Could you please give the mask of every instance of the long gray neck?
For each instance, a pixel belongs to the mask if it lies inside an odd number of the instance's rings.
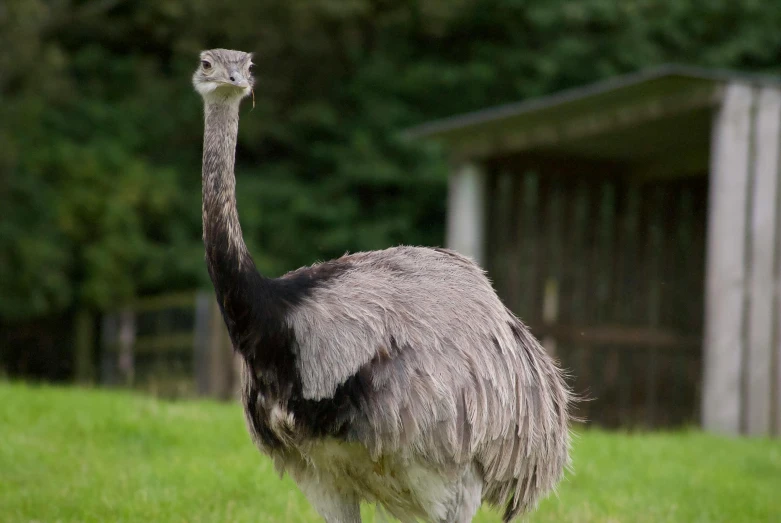
[[[243,238],[236,205],[234,165],[238,128],[240,99],[215,102],[207,100],[205,104],[205,123],[202,176],[203,192],[203,236],[211,276],[216,286],[216,279],[229,278],[245,268],[254,267]]]

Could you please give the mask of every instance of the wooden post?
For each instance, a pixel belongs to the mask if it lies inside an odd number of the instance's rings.
[[[118,368],[125,385],[129,385],[133,383],[135,362],[134,361],[134,349],[136,334],[136,321],[135,312],[131,307],[127,307],[119,312],[119,321],[118,340],[119,344],[118,361]]]
[[[211,308],[214,301],[214,294],[206,291],[199,291],[196,295],[195,301],[193,343],[193,371],[196,394],[203,396],[209,395],[209,372],[208,358],[210,342],[211,316]]]
[[[745,247],[746,207],[749,194],[749,160],[753,90],[747,85],[733,84],[725,88],[724,99],[715,120],[712,137],[709,197],[710,201],[707,237],[706,285],[703,402],[703,426],[711,431],[738,435],[741,428],[741,402],[744,344],[743,328],[746,291],[746,251]]]
[[[217,399],[227,399],[233,397],[235,392],[235,384],[236,364],[229,337],[218,305],[212,292],[204,291],[198,293],[196,297],[195,312],[193,373],[195,380],[197,394]]]
[[[209,363],[211,388],[210,395],[216,399],[228,399],[231,395],[231,377],[233,370],[232,353],[226,327],[223,318],[216,301],[213,301],[211,323],[212,329],[210,340]]]
[[[93,381],[95,376],[93,360],[94,327],[92,314],[87,309],[80,309],[76,314],[75,320],[74,353],[74,371],[76,383],[89,383]]]
[[[486,182],[484,170],[475,163],[463,163],[458,166],[450,176],[449,181],[447,234],[446,241],[448,247],[470,257],[480,265],[484,265],[485,197]]]
[[[118,381],[117,376],[118,372],[117,363],[117,347],[118,321],[117,314],[111,313],[107,313],[103,315],[101,327],[101,360],[100,379],[102,384],[107,385],[115,385]]]
[[[750,253],[749,260],[749,312],[746,393],[746,430],[749,435],[769,435],[771,431],[772,400],[774,369],[774,340],[774,323],[778,321],[774,284],[774,273],[777,262],[779,239],[778,209],[781,204],[779,200],[779,141],[781,137],[781,91],[775,87],[768,87],[759,92],[754,126],[755,146],[751,149],[755,152],[753,177],[754,182],[752,204],[750,211],[749,238]]]

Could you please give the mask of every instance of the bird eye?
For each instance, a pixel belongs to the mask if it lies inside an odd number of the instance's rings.
[[[201,63],[202,67],[204,70],[208,70],[211,69],[212,65],[209,61],[205,60],[202,60]]]

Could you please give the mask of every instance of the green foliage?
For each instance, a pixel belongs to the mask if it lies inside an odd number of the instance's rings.
[[[0,10],[0,210],[0,318],[8,319],[60,311],[76,304],[97,307],[111,306],[136,295],[207,284],[200,241],[200,200],[201,102],[189,85],[198,50],[218,46],[256,51],[256,108],[244,105],[237,166],[240,211],[246,236],[260,269],[272,275],[345,252],[399,244],[442,244],[446,159],[436,148],[399,139],[398,130],[425,120],[530,97],[668,61],[778,73],[781,59],[781,4],[757,1],[693,0],[567,0],[344,0],[207,2],[202,0],[47,2],[43,0],[10,0]]]
[[[3,522],[69,521],[315,522],[320,520],[289,477],[279,479],[270,460],[259,454],[250,441],[239,407],[208,402],[165,402],[126,393],[6,384],[0,383],[0,435],[0,504],[3,508]],[[781,443],[772,440],[723,438],[696,432],[627,435],[585,430],[574,441],[572,472],[560,485],[558,495],[547,498],[528,522],[748,522],[781,520],[778,492],[781,488]],[[475,522],[499,522],[500,514],[482,508]],[[365,521],[374,521],[372,508],[364,507]]]

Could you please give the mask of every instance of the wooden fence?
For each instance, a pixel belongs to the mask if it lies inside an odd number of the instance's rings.
[[[100,357],[100,384],[108,386],[132,387],[165,397],[207,396],[220,399],[227,399],[235,394],[237,385],[235,360],[227,333],[213,294],[205,291],[164,295],[140,299],[124,308],[104,315],[101,326]]]

